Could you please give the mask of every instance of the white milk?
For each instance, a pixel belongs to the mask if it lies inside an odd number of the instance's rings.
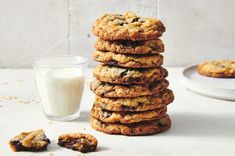
[[[84,74],[82,70],[77,68],[56,68],[52,69],[44,68],[46,69],[41,68],[36,71],[37,84],[43,107],[46,114],[52,116],[64,116],[71,115],[77,112],[79,108],[80,102],[84,88],[84,84],[85,78]]]

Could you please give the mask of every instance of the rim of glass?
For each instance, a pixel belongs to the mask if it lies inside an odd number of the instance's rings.
[[[68,68],[74,66],[84,65],[88,63],[88,58],[82,56],[76,55],[55,55],[51,56],[39,57],[35,59],[34,58],[32,65],[33,67],[52,68],[66,68],[66,67]],[[57,58],[77,58],[81,59],[81,61],[69,64],[61,65],[52,64],[54,65],[49,64],[51,65],[44,63],[46,64],[40,63],[40,61],[44,61],[48,59],[55,59]]]

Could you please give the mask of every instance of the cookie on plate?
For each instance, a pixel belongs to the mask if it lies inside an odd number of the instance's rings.
[[[158,119],[164,114],[167,112],[166,107],[164,106],[161,108],[160,108],[153,110],[138,112],[120,112],[109,111],[101,108],[96,104],[94,104],[91,110],[90,115],[95,118],[100,120],[103,122],[119,122],[125,124],[129,123],[133,123],[143,121],[153,120]]]
[[[97,95],[103,97],[134,97],[152,95],[157,94],[165,89],[169,86],[169,82],[165,79],[161,80],[162,81],[157,81],[142,85],[130,85],[114,84],[102,82],[96,79],[92,81],[90,85],[91,90]]]
[[[168,89],[165,90],[153,96],[144,96],[132,98],[106,98],[98,96],[96,96],[95,100],[95,104],[99,105],[102,109],[104,109],[112,111],[144,111],[156,109],[163,107],[169,104],[174,100],[174,96],[172,91]]]
[[[163,40],[158,39],[143,41],[130,41],[124,40],[114,41],[110,41],[102,40],[98,38],[99,39],[96,39],[94,47],[98,50],[101,51],[108,51],[116,53],[125,54],[153,54],[160,53],[164,52],[164,45],[162,41]]]
[[[109,52],[95,51],[93,54],[93,59],[98,62],[103,62],[101,63],[107,64],[112,66],[116,66],[132,68],[149,68],[158,67],[162,65],[163,63],[163,56],[159,54],[143,55],[133,55],[119,54],[111,52]]]
[[[78,133],[72,133],[70,134],[64,134],[59,136],[58,141],[58,145],[62,147],[63,147],[77,151],[79,151],[83,153],[92,152],[96,150],[98,142],[96,138],[93,136],[88,134]]]
[[[47,149],[47,147],[50,143],[50,141],[46,136],[43,130],[41,129],[39,130],[37,130],[29,132],[23,132],[13,138],[9,141],[9,144],[12,150],[16,152],[19,151],[43,151]]]
[[[131,136],[143,135],[147,135],[156,134],[164,131],[170,128],[171,124],[171,121],[168,115],[166,113],[162,118],[154,120],[141,122],[137,123],[126,124],[116,123],[106,123],[99,120],[93,117],[90,118],[90,123],[92,127],[93,128],[98,131],[100,131],[109,134],[121,134]]]
[[[234,78],[235,76],[235,60],[222,60],[220,61],[208,61],[198,65],[197,71],[202,75],[209,76],[209,77],[224,78]]]
[[[128,12],[123,15],[117,14],[106,14],[96,20],[92,30],[94,34],[95,35],[104,40],[130,40],[134,41],[141,40],[147,40],[156,39],[161,36],[164,31],[165,33],[165,27],[161,21],[157,19],[153,18],[148,18],[140,17],[133,13],[129,12]]]
[[[155,81],[161,80],[168,76],[168,73],[166,69],[162,67],[153,68],[141,69],[132,69],[117,67],[104,65],[100,65],[96,67],[95,67],[93,71],[93,75],[99,80],[103,82],[107,82],[117,84],[144,84],[149,83]]]

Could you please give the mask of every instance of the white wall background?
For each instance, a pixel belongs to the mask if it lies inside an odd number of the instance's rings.
[[[177,0],[145,0],[110,0],[106,1],[94,0],[6,0],[0,0],[0,68],[7,68],[30,67],[34,58],[48,55],[67,54],[81,55],[89,58],[91,67],[95,64],[91,59],[91,55],[93,51],[92,45],[94,41],[94,37],[91,33],[91,27],[96,18],[105,13],[122,13],[129,10],[145,16],[150,16],[157,17],[159,11],[159,18],[163,21],[166,26],[167,30],[163,37],[166,49],[165,56],[165,65],[170,66],[182,66],[198,62],[209,59],[235,58],[235,1],[233,0]]]

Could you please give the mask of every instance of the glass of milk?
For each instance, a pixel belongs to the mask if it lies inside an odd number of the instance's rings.
[[[73,120],[79,117],[80,113],[79,109],[80,105],[81,98],[83,93],[85,82],[85,71],[88,65],[87,59],[83,57],[67,55],[68,56],[60,56],[46,57],[35,60],[33,64],[34,69],[36,77],[37,86],[39,91],[39,95],[40,95],[44,113],[47,118],[53,120],[62,121],[66,121]]]

